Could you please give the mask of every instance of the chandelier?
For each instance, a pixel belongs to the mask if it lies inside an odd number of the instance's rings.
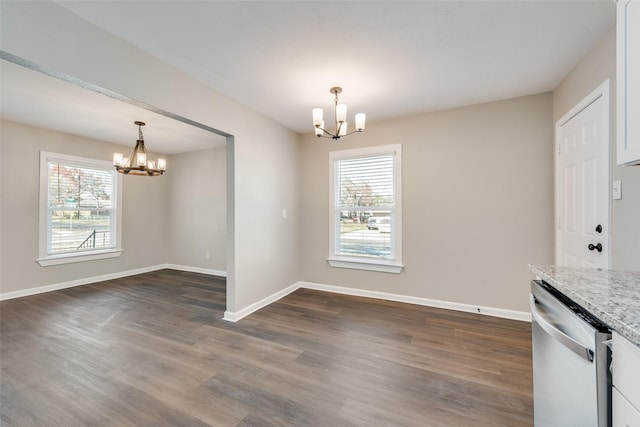
[[[145,147],[141,128],[146,123],[139,121],[133,123],[139,127],[139,138],[136,143],[135,147],[127,159],[124,158],[122,153],[114,153],[113,158],[113,165],[119,173],[134,175],[149,176],[155,176],[162,175],[166,170],[166,159],[162,158],[157,158],[157,164],[152,160],[148,159],[147,153]]]
[[[357,132],[363,132],[365,127],[365,119],[366,117],[364,113],[359,113],[355,115],[355,130],[351,132],[348,132],[348,124],[346,120],[347,112],[347,106],[344,104],[338,104],[338,94],[342,92],[342,87],[332,87],[329,92],[335,95],[334,104],[335,102],[335,132],[331,133],[325,129],[323,117],[323,112],[322,108],[315,108],[312,110],[313,120],[313,124],[315,128],[315,136],[320,137],[331,138],[337,140],[345,136],[347,136]]]

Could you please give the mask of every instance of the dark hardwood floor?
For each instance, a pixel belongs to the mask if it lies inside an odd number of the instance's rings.
[[[225,306],[225,281],[199,274],[166,270],[7,301],[0,302],[0,424],[4,426],[498,426],[533,426],[530,327],[528,323],[444,310],[301,289],[235,324],[221,320]]]

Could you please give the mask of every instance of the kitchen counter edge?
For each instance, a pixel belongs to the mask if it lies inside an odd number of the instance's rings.
[[[631,342],[640,348],[640,271],[620,271],[591,268],[563,267],[552,265],[529,265],[529,269],[539,278],[557,289]]]

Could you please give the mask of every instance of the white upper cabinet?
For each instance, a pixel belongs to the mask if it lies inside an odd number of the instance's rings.
[[[617,5],[617,115],[617,165],[629,165],[640,164],[640,0],[618,0]]]

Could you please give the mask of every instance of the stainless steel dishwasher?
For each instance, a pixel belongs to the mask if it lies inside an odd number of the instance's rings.
[[[604,342],[610,339],[611,335],[608,327],[573,301],[545,282],[533,281],[531,285],[530,303],[532,318],[532,338],[534,390],[534,421],[536,427],[611,427],[611,377],[609,369],[610,357],[610,350]]]

